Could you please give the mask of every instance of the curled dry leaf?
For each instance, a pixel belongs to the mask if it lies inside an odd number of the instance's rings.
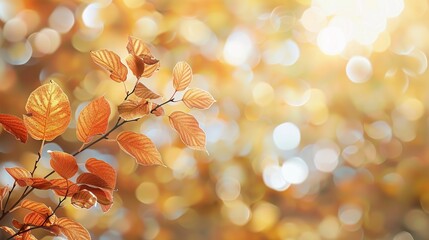
[[[74,194],[71,200],[71,204],[76,207],[88,209],[95,205],[95,204],[97,201],[97,197],[91,192],[87,190],[84,189]]]
[[[147,55],[152,56],[152,55],[148,46],[141,40],[132,36],[129,36],[128,39],[127,47],[128,53],[133,55],[140,56]]]
[[[4,114],[0,114],[0,123],[3,126],[4,130],[13,135],[18,140],[19,140],[24,143],[27,141],[28,136],[28,132],[22,119],[19,118],[13,115]]]
[[[145,64],[143,59],[135,55],[134,55],[131,54],[127,56],[126,61],[128,66],[133,73],[136,77],[137,79],[141,78],[145,68]]]
[[[36,140],[45,140],[50,141],[54,139],[65,131],[71,119],[71,113],[70,104],[67,95],[65,95],[61,88],[54,82],[50,82],[50,83],[40,86],[30,94],[25,107],[27,113],[24,117],[24,123],[30,135]]]
[[[68,179],[72,177],[76,174],[78,170],[78,166],[75,158],[71,155],[67,153],[56,151],[50,151],[49,153],[51,156],[50,164],[53,169],[54,170],[62,177],[66,179]]]
[[[101,67],[110,72],[111,73],[110,78],[115,81],[117,82],[121,82],[125,81],[127,77],[128,71],[127,67],[122,63],[119,56],[115,53],[111,51],[107,50],[99,50],[95,51],[91,51],[90,54],[93,61]]]
[[[117,141],[121,149],[129,155],[136,159],[137,163],[146,166],[157,165],[161,165],[165,166],[161,159],[161,155],[160,154],[153,143],[149,138],[144,135],[128,131],[125,131],[120,133],[117,137]]]
[[[148,102],[144,99],[140,101],[130,100],[126,100],[118,106],[118,108],[119,116],[125,120],[132,120],[140,118],[148,114],[149,112],[149,106]]]
[[[187,107],[189,108],[208,109],[215,101],[211,94],[206,91],[196,88],[191,89],[187,90],[183,96],[182,100]]]
[[[108,184],[108,188],[110,189],[114,189],[116,184],[116,171],[112,166],[105,162],[94,158],[89,158],[85,164],[86,169],[90,172],[96,175],[101,178]]]
[[[157,94],[152,91],[148,88],[142,83],[138,83],[135,89],[135,95],[143,99],[155,99],[160,98],[160,95]]]
[[[186,89],[190,83],[192,79],[192,70],[189,64],[185,62],[182,61],[177,63],[173,69],[173,85],[176,91],[180,91]]]
[[[105,133],[108,127],[108,121],[111,111],[110,106],[107,100],[103,96],[94,100],[87,105],[80,113],[78,118],[76,131],[77,137],[81,142],[86,143],[90,142],[93,136]]]
[[[31,178],[31,174],[27,169],[20,167],[15,167],[13,168],[5,168],[6,171],[12,176],[19,186],[24,187],[32,184]]]
[[[81,190],[87,190],[94,194],[97,198],[97,202],[100,204],[103,211],[103,212],[107,212],[111,207],[113,204],[113,191],[104,189],[91,187],[86,185],[83,185],[79,186],[80,191]]]
[[[180,111],[176,111],[169,115],[170,126],[176,130],[180,137],[183,143],[190,148],[197,150],[206,151],[205,145],[206,141],[206,137],[204,131],[200,128],[198,123],[196,119],[191,115]]]
[[[60,229],[61,233],[65,235],[68,240],[90,240],[91,238],[89,233],[83,226],[78,223],[67,218],[58,218],[56,222],[55,223]]]

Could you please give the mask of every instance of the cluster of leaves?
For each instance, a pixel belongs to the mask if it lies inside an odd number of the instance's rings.
[[[151,53],[147,45],[137,38],[129,37],[127,48],[129,54],[126,60],[127,68],[116,53],[108,50],[91,51],[91,57],[95,63],[110,72],[110,78],[118,83],[127,81],[128,67],[137,79],[131,92],[125,89],[125,100],[118,107],[119,117],[109,131],[110,103],[102,96],[90,102],[79,114],[76,129],[76,137],[82,144],[81,148],[74,154],[56,151],[49,151],[52,171],[44,177],[36,177],[36,171],[45,141],[51,141],[65,132],[71,119],[71,107],[67,96],[55,82],[42,85],[31,93],[26,104],[23,119],[9,114],[0,114],[0,123],[6,131],[10,133],[23,143],[27,142],[28,134],[35,140],[41,140],[41,146],[32,171],[21,167],[5,168],[15,181],[12,187],[0,186],[0,194],[1,220],[10,213],[18,209],[26,209],[30,211],[21,222],[15,219],[11,223],[17,231],[10,227],[0,226],[6,233],[10,234],[10,239],[36,239],[30,232],[35,229],[44,229],[55,235],[62,235],[70,239],[91,239],[88,231],[78,223],[70,219],[57,217],[55,213],[68,197],[75,207],[88,209],[98,204],[105,213],[112,207],[117,174],[114,168],[106,162],[93,158],[88,159],[85,164],[86,172],[79,171],[75,156],[96,143],[106,138],[114,131],[126,123],[138,120],[148,115],[164,116],[163,106],[169,103],[181,101],[189,108],[208,109],[215,101],[209,93],[200,89],[188,89],[180,100],[174,99],[176,93],[187,89],[192,79],[192,69],[186,62],[180,62],[175,65],[172,78],[175,91],[169,99],[163,102],[155,102],[162,97],[144,85],[139,79],[151,77],[159,68],[160,63]],[[129,131],[122,131],[116,136],[116,141],[121,149],[136,160],[138,164],[146,166],[155,165],[164,165],[161,156],[154,143],[145,135]],[[171,127],[178,133],[183,143],[192,149],[206,151],[205,134],[193,116],[181,111],[174,111],[168,116]],[[42,203],[29,200],[25,198],[35,189],[44,190],[51,190],[60,198],[54,210]],[[17,186],[25,188],[13,205],[7,207],[13,192]],[[55,173],[60,177],[50,178]]]

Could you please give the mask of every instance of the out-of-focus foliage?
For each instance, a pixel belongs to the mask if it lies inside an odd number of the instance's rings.
[[[169,108],[165,108],[165,117],[131,123],[130,128],[151,138],[160,152],[166,167],[140,167],[114,143],[105,141],[76,157],[81,165],[90,157],[104,160],[117,167],[118,173],[114,205],[107,215],[96,209],[77,209],[70,205],[60,210],[62,216],[68,215],[87,228],[94,237],[102,239],[384,239],[406,240],[429,238],[429,162],[427,157],[428,91],[427,54],[429,50],[429,13],[427,0],[379,0],[209,1],[158,1],[138,0],[62,1],[0,0],[0,112],[21,116],[29,94],[43,83],[52,80],[61,86],[71,103],[72,119],[64,134],[44,146],[45,150],[73,152],[82,144],[75,137],[79,113],[90,100],[104,96],[117,107],[123,99],[123,84],[111,81],[108,74],[91,62],[90,50],[110,49],[124,59],[129,54],[124,47],[130,35],[144,40],[162,65],[146,65],[161,69],[145,82],[147,87],[167,99],[174,89],[171,83],[175,62],[186,61],[192,67],[194,78],[189,87],[209,91],[217,101],[204,114],[197,109],[191,111],[206,133],[208,154],[187,149],[168,125]],[[39,144],[29,139],[26,146],[12,140],[9,134],[0,134],[0,170],[17,162],[28,168],[32,167]],[[55,196],[34,191],[37,199],[54,205],[57,200]],[[40,173],[49,173],[49,155],[41,158]],[[14,181],[3,169],[0,175],[0,184],[10,184]],[[187,109],[183,103],[177,103],[176,110]],[[133,82],[124,81],[127,89],[133,88]],[[116,108],[112,108],[111,118],[117,116]],[[128,71],[129,80],[136,73]]]

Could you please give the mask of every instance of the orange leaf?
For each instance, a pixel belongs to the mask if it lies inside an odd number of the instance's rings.
[[[45,222],[46,217],[43,216],[35,212],[30,212],[24,217],[23,222],[25,224],[35,226],[41,226],[47,223],[50,223],[47,221]]]
[[[113,204],[113,192],[112,190],[108,190],[97,188],[91,187],[86,185],[82,185],[78,188],[81,190],[87,190],[93,193],[97,198],[97,202],[104,205],[109,205]]]
[[[176,91],[180,91],[185,89],[190,83],[192,79],[192,70],[189,64],[188,63],[181,61],[183,62],[178,62],[175,66],[173,70],[173,85]]]
[[[157,63],[149,65],[150,64],[145,64],[144,71],[142,75],[142,77],[148,78],[152,76],[156,71],[158,71],[160,66],[160,62],[157,62]]]
[[[136,77],[138,80],[142,75],[144,71],[145,67],[145,65],[143,59],[135,55],[130,54],[130,55],[127,56],[126,61],[127,64],[130,69]]]
[[[149,112],[149,106],[148,102],[144,99],[142,101],[128,100],[126,100],[118,106],[118,108],[119,116],[125,120],[132,120],[140,118],[148,114]]]
[[[161,116],[163,116],[165,112],[164,111],[163,107],[157,107],[160,105],[156,104],[155,103],[155,107],[151,110],[151,113],[158,117]]]
[[[32,180],[31,186],[35,188],[44,190],[53,188],[52,187],[52,183],[48,180],[43,178],[30,178],[31,182]]]
[[[22,187],[27,186],[32,184],[31,178],[31,174],[27,169],[20,167],[16,167],[12,168],[5,168],[5,169],[16,181],[18,185]]]
[[[196,119],[191,115],[180,111],[172,112],[169,117],[170,125],[176,130],[180,137],[183,143],[190,148],[197,150],[206,151],[205,145],[206,139],[204,131],[200,128],[198,123]]]
[[[153,92],[142,83],[138,83],[135,89],[135,94],[139,97],[143,99],[156,99],[160,97],[161,96]]]
[[[59,196],[65,196],[65,195],[67,191],[67,196],[74,196],[72,195],[79,191],[79,186],[72,182],[72,181],[65,179],[53,179],[49,181],[53,184],[52,185],[51,189]]]
[[[40,86],[30,94],[25,107],[27,113],[24,117],[24,122],[30,135],[36,140],[45,140],[50,141],[54,139],[65,131],[71,119],[71,113],[70,104],[67,95],[65,95],[61,88],[54,82],[50,82],[50,83]]]
[[[141,40],[137,38],[130,36],[129,35],[128,40],[127,47],[128,53],[134,55],[138,56],[147,55],[152,56],[152,55],[148,46]]]
[[[76,179],[76,183],[79,184],[83,184],[88,185],[94,187],[109,189],[113,190],[110,188],[109,184],[100,177],[92,173],[83,173],[79,175],[80,176]]]
[[[84,189],[74,194],[71,200],[71,204],[76,207],[78,207],[88,209],[95,205],[95,204],[97,201],[97,197],[91,192],[85,189]]]
[[[160,154],[153,143],[149,138],[144,135],[128,131],[125,131],[120,133],[117,137],[117,141],[121,149],[129,155],[136,159],[137,163],[145,166],[156,165],[161,165],[165,166],[161,159],[161,155]]]
[[[114,189],[116,184],[116,170],[110,165],[103,161],[93,158],[89,158],[85,164],[86,169],[90,172],[98,176],[104,180],[108,185],[110,189]]]
[[[203,89],[193,88],[195,89],[191,89],[187,90],[183,96],[182,100],[187,107],[189,108],[208,109],[215,101],[211,95],[211,94],[206,91],[202,90]]]
[[[16,139],[19,140],[24,143],[27,141],[28,136],[28,132],[24,124],[23,120],[15,116],[6,114],[0,114],[0,124],[2,124],[5,131],[15,136]]]
[[[8,186],[1,186],[0,189],[0,204],[1,202],[5,197],[10,189],[9,188]],[[0,206],[2,205],[1,203]]]
[[[60,227],[60,231],[65,235],[68,240],[90,240],[91,238],[90,234],[89,233],[82,225],[67,218],[58,218],[58,220],[54,224]]]
[[[91,142],[92,137],[96,135],[105,133],[108,127],[108,121],[111,111],[110,106],[106,99],[105,100],[104,96],[94,100],[87,105],[80,113],[78,118],[76,131],[77,137],[81,142],[86,143]]]
[[[128,71],[127,67],[123,64],[122,63],[119,56],[115,53],[111,51],[107,50],[98,50],[96,51],[91,51],[90,54],[93,61],[101,67],[110,72],[111,73],[110,78],[115,81],[118,82],[123,82],[125,81],[127,77]]]
[[[33,201],[26,199],[25,199],[21,202],[20,207],[23,208],[30,210],[39,214],[43,216],[47,216],[51,214],[52,214],[52,210],[45,205],[45,204]]]
[[[56,151],[48,151],[51,156],[50,164],[53,169],[54,170],[62,177],[66,179],[73,177],[76,173],[78,169],[78,166],[75,158],[71,155],[67,153]]]

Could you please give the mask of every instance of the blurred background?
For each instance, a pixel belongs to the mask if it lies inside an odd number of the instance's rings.
[[[152,77],[142,82],[167,98],[172,94],[171,71],[177,61],[186,61],[193,67],[194,79],[190,86],[208,90],[217,101],[208,111],[192,110],[207,135],[207,147],[209,155],[185,148],[168,124],[168,119],[151,117],[125,125],[124,129],[140,132],[148,136],[156,143],[168,168],[137,166],[134,159],[123,153],[113,141],[103,141],[78,156],[82,169],[86,158],[93,157],[107,161],[118,169],[118,179],[113,208],[104,215],[98,207],[90,210],[78,209],[68,204],[58,212],[59,216],[69,216],[88,228],[94,239],[110,240],[117,239],[215,239],[220,240],[251,239],[313,240],[336,239],[354,240],[367,239],[420,240],[429,239],[429,204],[428,91],[427,54],[429,50],[429,17],[427,0],[210,0],[203,1],[191,0],[174,1],[126,0],[72,1],[0,0],[0,112],[21,116],[28,96],[34,89],[50,80],[57,82],[69,97],[73,112],[72,121],[66,133],[46,145],[44,150],[62,150],[73,153],[81,146],[75,136],[75,115],[92,99],[105,95],[112,105],[112,123],[117,117],[116,107],[124,97],[123,85],[109,79],[108,74],[90,61],[89,50],[111,49],[125,59],[128,34],[137,37],[150,44],[153,55],[161,61],[161,69]],[[41,142],[30,140],[25,146],[4,132],[0,135],[0,185],[14,183],[3,168],[18,165],[31,169]],[[45,191],[35,191],[32,197],[55,207],[58,198]],[[49,172],[49,159],[45,151],[37,173],[43,175]],[[167,114],[175,110],[188,111],[181,102],[165,108]],[[126,85],[131,89],[135,80],[130,72]],[[15,217],[20,218],[24,212],[17,211]]]

